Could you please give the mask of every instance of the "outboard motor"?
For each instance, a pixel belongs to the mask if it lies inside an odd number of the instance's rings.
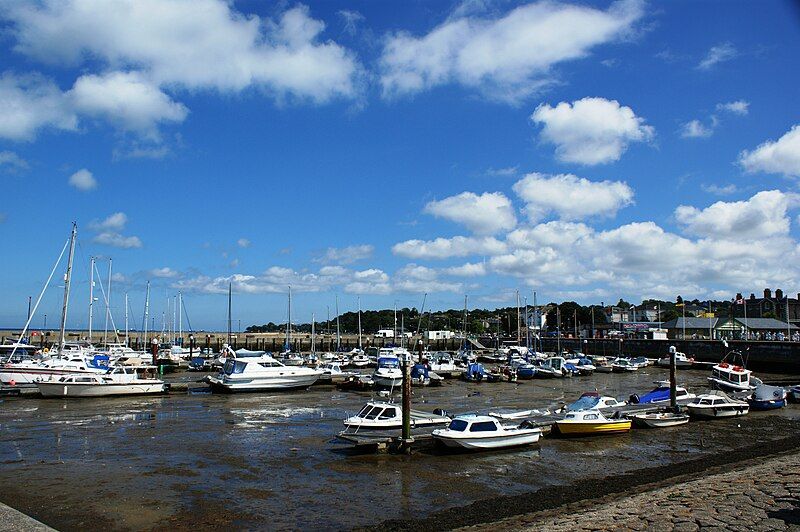
[[[639,404],[640,400],[640,397],[637,395],[639,394],[632,394],[629,398],[629,402],[632,404]]]

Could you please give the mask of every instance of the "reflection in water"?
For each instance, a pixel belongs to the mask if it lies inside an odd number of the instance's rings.
[[[357,412],[370,396],[338,392],[329,387],[315,387],[308,391],[282,394],[211,395],[69,400],[14,399],[5,401],[0,410],[0,480],[6,488],[6,501],[19,489],[21,502],[29,492],[59,493],[59,505],[76,513],[104,515],[115,522],[137,522],[137,528],[152,528],[171,513],[185,511],[200,519],[222,511],[225,518],[239,518],[238,526],[256,528],[268,522],[271,528],[348,528],[390,518],[423,516],[430,512],[497,495],[529,492],[549,484],[563,484],[686,459],[688,454],[716,452],[782,435],[766,430],[781,420],[798,417],[797,407],[767,414],[754,414],[731,422],[723,420],[664,430],[636,430],[626,435],[585,438],[576,440],[544,438],[537,447],[476,454],[448,454],[435,449],[421,449],[412,456],[357,455],[345,452],[330,440],[341,429],[345,412]],[[523,381],[516,384],[468,384],[453,380],[440,388],[414,389],[414,407],[429,411],[439,407],[455,413],[510,409],[553,409],[576,400],[581,393],[595,390],[621,399],[650,390],[655,380],[666,378],[667,371],[649,368],[634,374],[602,374],[587,378]],[[679,382],[697,393],[706,387],[707,371],[679,372]],[[108,505],[102,502],[126,497],[128,504]],[[320,506],[348,511],[307,511]],[[226,503],[221,510],[217,502],[224,492]],[[780,428],[784,433],[792,428],[786,421]],[[147,506],[146,515],[136,510]]]

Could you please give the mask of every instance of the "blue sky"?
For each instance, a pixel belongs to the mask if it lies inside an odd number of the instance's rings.
[[[347,2],[300,3],[145,1],[141,2],[69,1],[1,4],[0,171],[7,192],[0,210],[0,240],[5,251],[0,326],[24,322],[28,295],[37,295],[75,219],[80,232],[69,327],[86,324],[89,256],[114,260],[113,304],[116,321],[122,321],[122,293],[128,292],[135,321],[141,321],[145,281],[153,284],[153,313],[160,317],[168,298],[182,290],[194,329],[225,326],[227,283],[235,285],[234,319],[244,325],[286,320],[286,286],[293,285],[296,319],[322,318],[338,293],[341,311],[353,310],[360,295],[363,307],[419,306],[426,291],[429,308],[459,307],[468,293],[472,307],[512,305],[515,291],[547,301],[573,299],[586,304],[651,297],[731,298],[736,292],[759,292],[765,286],[799,292],[797,180],[800,176],[800,120],[797,103],[800,10],[790,2],[642,2]],[[55,324],[61,293],[55,281],[44,298],[33,325]]]

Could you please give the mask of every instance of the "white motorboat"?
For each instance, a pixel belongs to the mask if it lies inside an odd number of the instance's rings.
[[[630,359],[630,364],[638,368],[643,368],[649,366],[651,363],[651,361],[645,357],[636,357]]]
[[[227,359],[220,374],[216,377],[206,377],[213,390],[229,393],[236,392],[274,391],[307,388],[316,382],[320,377],[322,372],[311,368],[300,366],[288,367],[268,355],[264,354],[259,357]]]
[[[448,447],[475,450],[483,450],[498,449],[528,445],[538,442],[541,435],[541,429],[531,426],[524,422],[517,426],[507,426],[502,424],[494,417],[482,415],[465,415],[454,418],[446,428],[434,430],[432,434],[433,438]]]
[[[135,368],[129,367],[116,367],[101,375],[74,374],[61,376],[55,380],[41,381],[36,384],[43,397],[60,397],[71,398],[102,397],[126,395],[143,395],[165,393],[165,382],[156,378],[156,368],[152,366],[140,366]]]
[[[652,413],[637,414],[631,417],[638,425],[653,428],[663,428],[681,425],[685,424],[689,422],[689,416],[685,414],[681,414],[672,412],[656,412]]]
[[[282,360],[283,364],[287,366],[300,366],[304,365],[305,361],[304,357],[297,353],[284,353]]]
[[[677,369],[689,369],[693,367],[694,362],[694,358],[690,358],[684,353],[680,352],[676,352],[675,356]],[[665,357],[659,358],[656,362],[657,366],[669,368],[671,364],[670,355]]]
[[[363,353],[359,353],[361,354],[356,354],[352,356],[350,360],[350,364],[356,367],[365,367],[369,365],[370,361],[369,356]]]
[[[456,364],[454,357],[450,353],[444,352],[436,352],[428,358],[429,366],[431,371],[450,376],[452,374],[463,370],[463,367]]]
[[[346,418],[343,423],[349,429],[376,430],[397,429],[402,428],[402,411],[400,405],[388,402],[370,401],[355,415]],[[445,416],[443,412],[436,410],[433,414],[411,409],[411,428],[446,425],[450,422],[450,418]]]
[[[322,382],[331,383],[335,383],[344,381],[346,377],[350,376],[359,375],[355,372],[347,371],[342,370],[342,365],[337,362],[329,362],[318,368],[322,372],[319,380]]]
[[[687,405],[689,416],[701,418],[709,418],[732,417],[746,415],[749,411],[749,404],[745,401],[740,401],[733,399],[723,392],[718,391],[707,394],[701,395]]]
[[[72,354],[39,360],[25,360],[15,363],[7,363],[0,366],[0,384],[33,384],[40,381],[71,374],[90,375],[106,373],[109,368],[107,356],[103,355],[86,356],[80,350]]]
[[[372,377],[376,386],[388,388],[393,388],[402,384],[403,373],[400,366],[401,360],[400,356],[407,356],[408,352],[404,349],[398,348],[383,348],[379,351],[377,367],[374,372]]]
[[[724,361],[712,367],[712,374],[708,379],[712,387],[725,391],[732,391],[736,392],[743,391],[753,391],[756,387],[751,381],[752,371],[745,369],[743,365],[734,365]]]
[[[630,360],[625,358],[617,358],[612,364],[612,372],[633,372],[638,370],[639,366],[632,364]]]

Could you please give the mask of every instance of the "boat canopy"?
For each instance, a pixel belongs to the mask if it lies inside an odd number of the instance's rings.
[[[754,399],[758,401],[769,401],[780,400],[784,398],[786,394],[786,391],[780,387],[761,384],[756,387],[753,396]]]
[[[600,400],[599,394],[593,393],[586,393],[581,396],[578,400],[567,406],[567,411],[576,411],[594,409],[598,404]]]
[[[421,377],[425,379],[429,379],[429,373],[428,369],[425,365],[417,364],[412,367],[411,373],[411,377],[417,379]]]
[[[381,367],[395,368],[399,367],[399,359],[395,357],[382,357],[378,359],[378,366]]]

